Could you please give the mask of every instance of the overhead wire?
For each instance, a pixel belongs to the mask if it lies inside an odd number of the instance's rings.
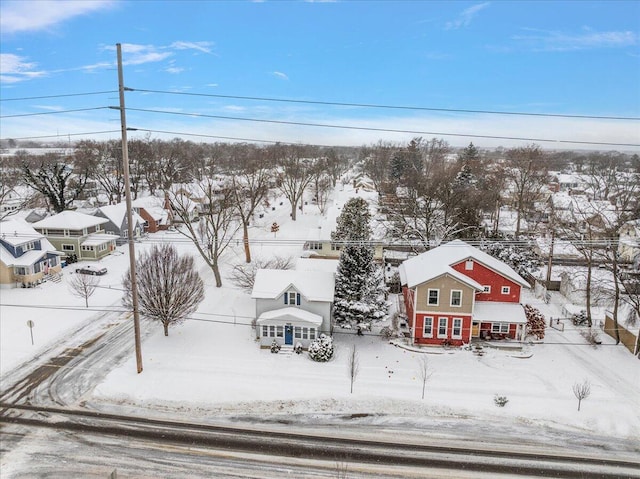
[[[75,109],[65,110],[59,110],[42,112],[30,113],[17,114],[9,115],[0,115],[0,119],[11,118],[24,117],[46,115],[53,115],[58,114],[80,112],[98,110],[105,109],[109,109],[109,106],[101,106],[99,107],[92,107]]]
[[[27,97],[5,98],[0,98],[0,102],[17,101],[23,101],[41,99],[50,99],[70,97],[87,96],[93,95],[110,94],[117,94],[119,90],[109,90],[105,91],[84,92],[76,93],[59,94],[49,95],[35,96]]]

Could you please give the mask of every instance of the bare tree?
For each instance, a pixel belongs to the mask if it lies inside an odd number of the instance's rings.
[[[24,192],[18,190],[22,184],[22,176],[19,163],[19,157],[13,156],[14,157],[3,158],[0,168],[0,204],[4,207],[0,212],[0,220],[4,219],[12,215],[29,206],[33,202],[36,192],[26,193],[26,187]]]
[[[271,177],[271,169],[267,163],[267,158],[261,150],[254,148],[247,151],[242,151],[244,158],[239,158],[235,163],[241,165],[231,174],[232,187],[231,191],[233,202],[241,222],[243,230],[243,242],[246,262],[251,263],[251,255],[248,228],[256,209],[268,194]]]
[[[316,204],[321,214],[325,214],[327,209],[327,205],[332,187],[332,178],[320,169],[318,169],[314,175],[312,183],[312,190]]]
[[[56,153],[48,153],[41,156],[24,156],[21,167],[24,182],[31,187],[45,196],[51,207],[57,213],[66,210],[82,194],[89,176],[91,166],[77,158],[73,161],[62,154]]]
[[[357,349],[355,344],[353,344],[348,359],[348,373],[350,380],[350,393],[353,393],[353,386],[359,372],[359,359]]]
[[[120,143],[115,141],[99,142],[92,140],[83,140],[78,143],[75,148],[74,157],[92,165],[91,177],[97,181],[108,197],[110,204],[121,202],[124,195],[124,178],[122,158],[122,151]]]
[[[574,383],[573,388],[572,388],[575,396],[578,400],[578,406],[577,410],[580,411],[581,401],[589,397],[591,392],[591,386],[589,381],[585,379],[582,383],[577,383],[579,382]]]
[[[88,300],[94,293],[99,284],[99,280],[96,276],[84,274],[74,274],[69,281],[69,287],[72,294],[85,300],[85,305],[88,309]]]
[[[208,177],[198,187],[202,193],[198,195],[204,198],[203,209],[200,214],[198,222],[192,222],[191,213],[191,200],[175,192],[169,193],[174,214],[181,219],[184,224],[178,231],[192,241],[201,256],[213,272],[217,287],[222,287],[222,279],[220,271],[220,260],[222,255],[234,239],[241,225],[238,221],[236,208],[234,208],[233,191],[228,185],[221,184]]]
[[[231,272],[231,281],[237,286],[248,292],[252,291],[257,270],[262,269],[292,269],[294,263],[292,257],[281,257],[275,256],[265,260],[258,259],[249,264],[239,264],[234,266]]]
[[[429,380],[433,373],[430,368],[428,359],[426,355],[421,355],[418,360],[418,375],[421,380],[422,384],[422,399],[424,399],[425,395],[426,384],[428,380]]]
[[[289,201],[291,205],[291,218],[295,222],[298,207],[298,203],[302,203],[303,193],[313,178],[314,164],[313,159],[305,156],[306,150],[299,146],[290,145],[284,147],[279,151],[278,158],[278,171],[279,189]]]
[[[506,156],[507,176],[513,187],[513,200],[517,215],[515,235],[519,237],[521,229],[521,221],[524,215],[532,208],[534,203],[538,198],[542,189],[547,183],[547,179],[548,175],[545,160],[545,155],[539,146],[535,145],[528,145],[530,146],[511,149],[507,151]]]
[[[398,148],[390,143],[380,141],[370,149],[364,161],[364,171],[373,182],[377,192],[381,195],[386,189],[390,167],[391,159],[394,153]]]
[[[153,246],[150,251],[142,253],[136,262],[137,279],[139,302],[139,310],[142,315],[152,320],[160,321],[163,326],[165,336],[168,336],[168,326],[184,321],[195,310],[204,298],[204,283],[196,271],[193,256],[179,256],[176,249],[173,245],[164,244],[159,246]],[[129,270],[123,278],[123,285],[126,292],[123,298],[123,304],[128,308],[132,308],[131,281]]]

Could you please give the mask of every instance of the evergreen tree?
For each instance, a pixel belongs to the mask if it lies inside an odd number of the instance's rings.
[[[332,234],[332,240],[337,241],[369,241],[371,234],[371,229],[369,225],[371,216],[367,201],[358,197],[350,199],[346,202],[340,215],[337,220],[336,230]]]
[[[335,320],[339,323],[359,323],[382,318],[386,313],[386,303],[384,297],[384,284],[380,268],[374,264],[373,258],[374,252],[373,248],[369,243],[371,232],[369,224],[370,216],[367,202],[360,198],[352,198],[346,203],[337,223],[337,229],[332,235],[333,241],[342,241],[346,243],[342,250],[336,276],[334,311]]]

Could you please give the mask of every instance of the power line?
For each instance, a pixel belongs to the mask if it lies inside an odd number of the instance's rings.
[[[171,115],[229,120],[276,124],[327,128],[364,131],[373,131],[389,133],[404,133],[418,135],[449,136],[456,137],[507,140],[518,141],[541,142],[545,142],[567,144],[575,144],[601,146],[613,146],[640,147],[640,144],[583,141],[575,140],[566,140],[520,137],[453,133],[395,129],[333,124],[304,122],[238,117],[222,115],[216,115],[188,112],[173,112],[154,109],[134,108],[128,107],[128,111],[133,111]]]
[[[81,136],[101,134],[114,133],[120,133],[120,130],[107,130],[103,131],[98,131],[78,133],[69,133],[50,135],[33,136],[25,137],[13,137],[10,139],[17,140],[32,140],[36,139],[57,138],[62,138],[70,136]]]
[[[360,103],[305,100],[301,100],[267,97],[258,97],[233,95],[211,94],[157,90],[131,88],[130,91],[139,92],[202,97],[207,97],[244,100],[277,102],[331,106],[342,106],[366,108],[428,111],[454,113],[462,113],[485,114],[520,116],[548,117],[586,119],[623,120],[640,120],[640,117],[607,116],[547,113],[515,112],[506,111],[484,110],[458,109],[412,106]]]
[[[109,90],[107,91],[85,92],[79,93],[59,94],[55,95],[35,96],[30,97],[8,98],[0,98],[0,102],[5,101],[21,101],[41,99],[61,98],[66,97],[71,97],[84,96],[106,94],[114,94],[119,92],[116,90]]]
[[[9,118],[23,117],[45,115],[52,115],[57,114],[79,112],[96,110],[107,109],[110,107],[106,106],[102,106],[100,107],[93,107],[77,109],[65,110],[52,111],[32,113],[19,114],[9,115],[4,115],[0,116],[0,119]]]

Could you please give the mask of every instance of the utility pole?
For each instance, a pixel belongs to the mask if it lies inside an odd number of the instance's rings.
[[[551,280],[552,272],[552,264],[554,251],[555,235],[554,212],[554,207],[553,200],[551,197],[551,212],[549,220],[549,226],[551,230],[551,239],[547,269],[546,282],[546,287],[548,288]]]
[[[135,346],[137,372],[141,373],[143,369],[142,361],[140,331],[140,326],[138,302],[138,294],[136,274],[136,262],[134,241],[132,208],[129,169],[129,164],[125,104],[124,93],[126,89],[124,86],[122,60],[121,44],[117,43],[117,55],[120,109],[121,127],[123,170],[126,204],[128,240],[130,262],[131,290],[133,311]]]

